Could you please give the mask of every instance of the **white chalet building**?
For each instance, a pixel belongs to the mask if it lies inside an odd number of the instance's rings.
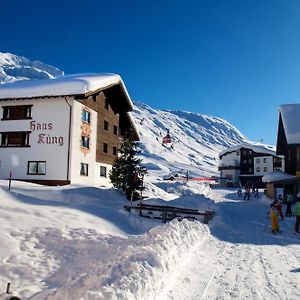
[[[282,157],[277,156],[275,151],[272,147],[261,144],[253,144],[243,143],[224,150],[219,154],[220,161],[219,165],[220,177],[230,180],[233,184],[237,184],[241,183],[243,186],[247,184],[253,185],[259,187],[263,185],[262,178],[265,174],[272,172],[275,170],[282,170]]]
[[[54,79],[22,81],[0,85],[0,179],[8,179],[11,173],[13,180],[29,181],[49,185],[60,185],[72,183],[94,185],[109,184],[108,173],[117,155],[118,146],[125,136],[137,140],[138,134],[129,112],[133,109],[131,100],[120,76],[115,74],[75,74]]]

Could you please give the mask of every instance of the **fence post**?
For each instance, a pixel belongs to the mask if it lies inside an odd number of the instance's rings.
[[[12,171],[10,171],[9,178],[9,192],[11,189],[11,185],[12,175]]]
[[[6,292],[6,294],[9,294],[10,292],[10,283],[7,283]]]

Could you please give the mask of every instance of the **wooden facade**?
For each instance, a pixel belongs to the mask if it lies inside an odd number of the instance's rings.
[[[300,144],[288,144],[286,134],[284,128],[281,114],[280,113],[279,118],[277,137],[277,150],[276,150],[278,155],[284,155],[285,157],[285,172],[292,175],[299,176],[300,176]]]
[[[131,108],[120,85],[114,85],[104,90],[95,92],[95,93],[84,96],[77,96],[76,99],[85,106],[97,112],[97,131],[96,154],[96,162],[103,163],[112,164],[115,160],[117,156],[117,151],[121,143],[124,138],[131,138],[138,141],[138,134],[135,130],[128,114]]]

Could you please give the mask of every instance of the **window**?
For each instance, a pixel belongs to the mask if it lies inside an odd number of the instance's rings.
[[[105,109],[108,110],[109,108],[109,104],[108,99],[105,99],[105,103],[104,106],[105,104]]]
[[[103,145],[103,152],[106,153],[108,152],[108,145],[109,144],[105,143]]]
[[[12,120],[27,119],[31,119],[31,111],[32,105],[19,105],[17,106],[3,106],[3,111],[2,120]]]
[[[114,134],[115,135],[119,134],[118,133],[118,127],[114,125],[114,130],[113,128]]]
[[[245,159],[243,161],[245,165],[247,162],[247,160]]]
[[[247,150],[243,150],[242,153],[243,155],[247,155]]]
[[[88,176],[88,164],[84,163],[81,163],[80,170],[80,175],[84,176]]]
[[[268,172],[268,171],[267,167],[264,167],[264,172]]]
[[[88,148],[89,150],[89,137],[85,136],[82,136],[81,139],[81,146],[85,148]]]
[[[113,155],[117,155],[117,147],[115,146],[113,146]]]
[[[236,150],[236,155],[239,156],[240,156],[240,150]]]
[[[258,157],[256,160],[256,163],[260,163],[260,159]]]
[[[92,100],[95,102],[97,102],[97,95],[95,94],[92,95]]]
[[[250,160],[249,158],[248,163],[251,164],[252,162],[251,158]]]
[[[265,163],[267,163],[267,158],[264,158],[263,161]]]
[[[105,119],[104,122],[104,130],[108,131],[108,123]]]
[[[100,177],[105,177],[106,179],[107,175],[107,168],[103,166],[100,166]]]
[[[260,167],[257,167],[256,170],[259,174],[260,171]]]
[[[88,123],[90,123],[90,112],[86,110],[83,110],[82,113],[82,121]]]
[[[46,173],[46,161],[28,161],[28,165],[27,174],[30,175],[45,175]]]
[[[29,147],[29,136],[30,132],[2,132],[1,135],[1,147]]]
[[[252,167],[251,167],[248,169],[249,173],[252,173]]]

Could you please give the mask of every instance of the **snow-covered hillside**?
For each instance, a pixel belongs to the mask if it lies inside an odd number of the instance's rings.
[[[27,80],[44,79],[53,78],[58,76],[63,75],[63,71],[39,61],[32,61],[22,56],[18,56],[10,53],[0,53],[0,83],[13,82],[19,80]]]
[[[145,165],[151,172],[163,175],[174,172],[181,172],[185,174],[188,170],[191,176],[208,176],[217,175],[217,168],[219,161],[218,156],[219,152],[229,147],[242,142],[247,142],[247,139],[233,126],[223,119],[200,114],[182,111],[167,111],[155,109],[141,103],[134,103],[134,109],[133,116],[140,135],[142,152],[141,156]],[[171,138],[171,143],[163,145],[162,141],[168,130]]]
[[[218,174],[219,152],[229,147],[242,142],[247,142],[247,139],[237,129],[222,118],[208,116],[198,113],[193,113],[179,110],[175,111],[165,111],[153,108],[141,103],[135,103],[134,108],[133,117],[139,132],[141,139],[140,146],[142,150],[141,157],[145,165],[151,173],[157,174],[159,176],[167,175],[174,172],[181,172],[185,173],[188,171],[191,176],[210,176]],[[63,75],[63,71],[38,61],[31,61],[24,57],[8,53],[0,53],[0,83],[11,82],[18,80],[31,79],[39,79],[52,78],[58,76]],[[172,142],[163,146],[162,140],[169,129]]]

